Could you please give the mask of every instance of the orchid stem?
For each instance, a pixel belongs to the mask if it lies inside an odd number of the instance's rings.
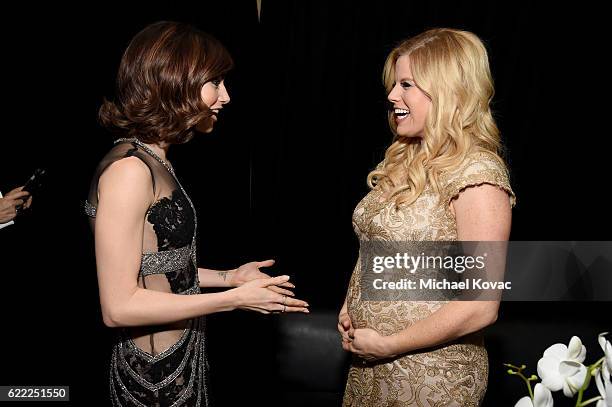
[[[516,375],[520,377],[524,380],[527,385],[529,393],[531,400],[535,399],[534,398],[534,394],[532,388],[530,384],[530,381],[535,380],[537,380],[537,376],[533,375],[529,378],[526,377],[522,372],[526,367],[525,365],[521,365],[520,367],[510,364],[505,363],[504,365],[510,368],[507,372],[512,375]],[[517,371],[510,370],[513,369]]]
[[[597,396],[597,397],[592,398],[583,402],[580,405],[579,403],[579,407],[582,407],[600,400],[603,398],[601,396]]]

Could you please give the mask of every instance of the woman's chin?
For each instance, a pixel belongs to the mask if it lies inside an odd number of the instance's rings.
[[[406,138],[414,139],[418,138],[422,138],[422,135],[419,133],[414,132],[410,131],[396,131],[396,133],[399,137]]]

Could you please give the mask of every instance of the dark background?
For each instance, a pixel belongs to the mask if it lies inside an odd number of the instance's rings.
[[[263,0],[261,23],[257,22],[256,1],[208,2],[133,6],[105,3],[84,8],[55,6],[45,10],[24,5],[5,13],[2,26],[4,114],[0,160],[0,189],[4,193],[22,184],[38,166],[50,172],[44,191],[35,198],[32,212],[0,232],[0,251],[3,368],[0,385],[70,385],[74,405],[106,400],[111,331],[103,326],[99,309],[92,238],[80,207],[97,162],[111,146],[112,137],[97,125],[96,114],[103,97],[111,97],[120,57],[132,36],[149,23],[161,20],[187,21],[219,38],[234,56],[236,67],[226,81],[232,100],[223,113],[214,132],[172,149],[169,156],[199,212],[199,265],[211,268],[232,268],[249,260],[277,259],[272,274],[289,273],[298,287],[297,294],[311,303],[312,314],[339,310],[359,248],[351,226],[351,211],[368,190],[364,179],[381,158],[392,137],[386,122],[381,72],[386,55],[398,41],[429,28],[444,26],[471,30],[486,42],[496,87],[493,109],[502,134],[518,203],[513,212],[512,240],[610,240],[609,200],[605,197],[609,171],[610,147],[603,60],[606,55],[598,9],[584,2],[571,9],[532,3],[459,1],[449,2],[312,2]],[[489,388],[485,405],[512,405],[527,392],[520,380],[505,375],[501,362],[527,363],[531,374],[544,349],[555,342],[567,343],[572,335],[581,336],[588,350],[586,363],[598,359],[597,333],[611,328],[608,303],[502,303],[498,324],[492,328],[488,347],[491,358]],[[238,312],[209,317],[210,354],[216,405],[240,405],[258,400],[270,405],[284,392],[275,364],[276,318]]]

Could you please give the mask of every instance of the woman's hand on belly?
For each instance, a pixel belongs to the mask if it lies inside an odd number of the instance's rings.
[[[353,337],[350,342],[343,343],[343,348],[366,360],[370,361],[395,357],[396,355],[393,350],[392,337],[380,335],[377,331],[369,328],[364,328],[362,329],[355,329]]]
[[[337,327],[340,334],[341,334],[343,347],[347,351],[345,345],[352,341],[354,334],[354,329],[351,320],[345,307],[343,307],[339,315],[338,323]]]

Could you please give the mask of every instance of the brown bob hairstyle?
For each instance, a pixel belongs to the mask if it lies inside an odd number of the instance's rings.
[[[202,101],[201,90],[206,82],[222,78],[233,66],[233,61],[227,50],[218,40],[188,24],[173,22],[157,22],[146,27],[132,39],[122,58],[117,76],[115,101],[105,100],[99,111],[99,118],[102,125],[123,137],[135,137],[145,143],[165,142],[175,144],[187,142],[193,137],[194,126],[212,114],[208,106]]]

